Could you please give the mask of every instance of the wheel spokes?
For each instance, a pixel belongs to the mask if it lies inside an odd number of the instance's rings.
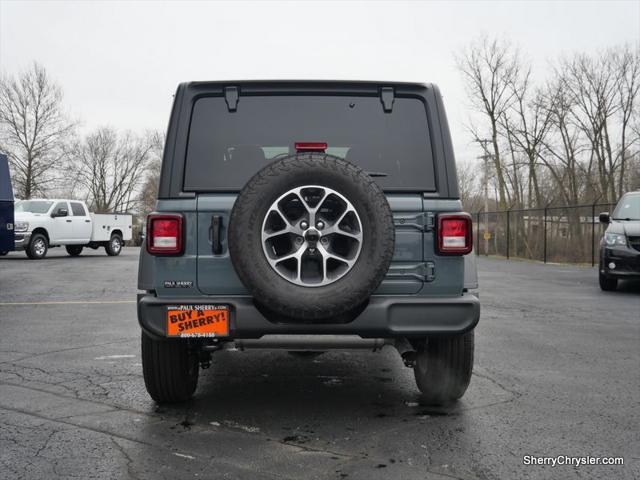
[[[271,228],[267,229],[263,228],[262,233],[262,240],[263,242],[271,238],[289,233],[298,235],[302,235],[303,233],[299,226],[290,222],[286,215],[281,210],[279,206],[275,203],[268,211],[266,217],[267,221],[272,214],[278,216],[281,221],[283,226],[272,230]]]
[[[303,186],[292,189],[277,199],[267,211],[261,232],[263,249],[271,266],[283,277],[295,284],[312,287],[325,285],[333,282],[348,272],[356,262],[362,246],[362,228],[357,212],[351,203],[342,195],[329,188],[320,186]]]
[[[346,236],[361,241],[362,239],[362,234],[360,230],[352,232],[344,229],[341,224],[349,214],[357,215],[354,208],[350,205],[348,205],[347,209],[343,212],[341,216],[331,225],[323,230],[323,235],[325,236],[333,234],[337,234]]]
[[[309,225],[313,227],[316,223],[316,216],[318,211],[327,197],[328,195],[326,189],[319,187],[301,187],[295,190],[295,193],[301,201],[307,212]],[[309,191],[314,191],[320,197],[313,198],[313,202],[311,201],[312,195]]]

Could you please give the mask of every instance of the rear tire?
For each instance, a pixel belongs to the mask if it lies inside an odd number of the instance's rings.
[[[197,387],[199,368],[198,358],[196,354],[188,350],[188,343],[184,340],[173,339],[169,340],[156,340],[142,332],[141,342],[143,375],[147,391],[153,400],[159,403],[167,403],[184,402],[191,398]]]
[[[105,247],[106,254],[110,256],[115,256],[119,255],[122,250],[123,242],[122,237],[118,234],[113,234]]]
[[[83,250],[83,246],[79,245],[67,245],[66,248],[67,253],[71,256],[79,256]]]
[[[349,317],[353,311],[363,305],[379,285],[387,272],[394,252],[395,233],[392,213],[384,193],[371,177],[359,167],[334,156],[317,153],[301,153],[274,161],[255,174],[243,188],[234,204],[228,226],[228,249],[234,269],[257,303],[275,317],[289,321],[320,321]],[[282,243],[286,250],[301,252],[309,259],[310,266],[321,265],[324,254],[316,255],[315,243],[306,236],[317,227],[316,240],[322,231],[334,231],[324,238],[330,242],[318,248],[318,252],[335,247],[333,258],[343,258],[341,268],[348,264],[343,260],[353,254],[353,262],[333,279],[327,279],[326,256],[324,267],[301,269],[302,258],[292,258],[285,271],[275,268],[276,259],[266,252],[267,245],[264,241],[265,229],[276,201],[286,202],[285,194],[295,198],[288,203],[297,207],[298,212],[291,206],[283,208],[293,216],[279,215],[280,221],[294,232],[295,242],[287,232]],[[344,242],[337,218],[329,213],[319,216],[315,225],[302,227],[312,217],[310,211],[323,205],[335,215],[351,207],[355,224],[348,227],[352,240],[359,237],[360,249],[354,255],[354,242]],[[313,207],[297,193],[291,193],[298,188],[333,192],[325,197],[320,195]],[[338,242],[331,246],[336,235],[343,239],[343,246],[351,244],[351,252],[339,254]],[[275,245],[271,244],[274,255],[284,257],[284,253],[276,253]],[[331,202],[327,201],[332,196],[335,207],[329,207]],[[297,268],[297,277],[290,274]]]
[[[288,354],[294,357],[296,357],[302,359],[314,359],[327,352],[321,351],[288,351]]]
[[[612,278],[608,277],[600,272],[599,275],[599,283],[601,290],[606,291],[615,291],[617,288],[618,278]]]
[[[28,258],[33,260],[42,259],[46,256],[48,249],[48,243],[47,239],[42,233],[37,233],[32,236],[29,244],[25,250],[26,254]]]
[[[454,402],[463,396],[470,382],[473,368],[474,346],[474,331],[463,334],[449,337],[435,337],[427,339],[425,346],[418,352],[414,372],[417,385],[422,393],[422,400],[425,404],[439,406]]]
[[[0,251],[0,256],[6,256],[9,252],[7,251]]]

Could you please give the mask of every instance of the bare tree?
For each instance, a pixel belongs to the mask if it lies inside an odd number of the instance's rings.
[[[619,170],[618,181],[618,196],[622,195],[627,187],[625,183],[628,159],[632,157],[631,149],[640,143],[640,135],[632,128],[632,122],[640,117],[638,110],[638,99],[640,88],[640,48],[633,49],[628,46],[611,51],[613,65],[617,72],[616,97],[620,119],[620,143],[618,153]]]
[[[55,179],[54,174],[65,154],[65,147],[75,126],[64,114],[62,106],[63,95],[60,87],[51,80],[44,67],[35,62],[29,69],[15,77],[4,76],[0,78],[0,150],[7,154],[13,170],[13,179],[18,197],[27,199],[37,194],[44,194]]]
[[[542,88],[533,84],[530,69],[522,64],[517,50],[506,43],[484,38],[470,46],[458,61],[474,109],[482,114],[482,121],[471,128],[471,136],[493,160],[498,207],[502,209],[516,205],[540,207],[557,201],[566,204],[576,204],[594,201],[613,202],[625,191],[633,187],[640,146],[638,98],[640,94],[640,49],[626,45],[612,48],[595,54],[576,54],[560,59],[551,77]]]
[[[533,83],[530,69],[521,62],[517,51],[508,44],[484,38],[468,48],[458,65],[465,81],[473,108],[482,114],[471,130],[471,138],[481,146],[484,157],[494,160],[494,173],[489,177],[489,167],[485,173],[493,186],[500,210],[520,205],[535,208],[524,216],[515,211],[510,217],[510,246],[513,253],[534,257],[543,245],[538,212],[544,207],[552,204],[573,205],[614,202],[626,191],[640,187],[640,109],[638,103],[640,92],[640,48],[626,45],[591,54],[576,53],[559,60],[550,78],[540,86]],[[592,248],[590,243],[579,241],[584,235],[584,209],[568,209],[561,214],[565,220],[561,242],[570,239],[572,256],[586,257]]]
[[[548,115],[551,130],[553,134],[541,140],[542,146],[537,152],[538,157],[545,166],[553,179],[554,188],[559,194],[562,204],[574,205],[578,204],[584,189],[580,173],[583,168],[580,158],[584,149],[580,144],[581,130],[572,120],[572,112],[575,106],[570,97],[564,88],[562,79],[557,79],[547,85],[544,99],[540,101]],[[547,198],[547,204],[552,199]]]
[[[137,137],[129,132],[119,136],[113,129],[104,127],[89,135],[76,146],[74,159],[75,171],[79,182],[86,191],[89,202],[96,211],[103,212],[128,211],[136,208],[139,202],[139,191],[151,162],[153,145],[149,136]]]
[[[463,76],[473,107],[479,112],[487,117],[489,124],[489,132],[493,151],[492,156],[495,168],[498,187],[500,209],[506,207],[509,193],[507,189],[506,178],[499,143],[499,121],[514,100],[513,91],[511,87],[515,82],[520,67],[518,51],[512,47],[510,43],[491,39],[485,36],[471,45],[457,59],[457,65]],[[476,140],[481,140],[481,136],[477,134]]]
[[[626,189],[627,164],[640,140],[633,128],[634,117],[637,113],[637,102],[640,85],[640,54],[637,47],[622,46],[606,50],[597,55],[580,54],[561,61],[556,73],[573,106],[571,110],[572,121],[578,126],[588,145],[589,157],[587,168],[589,175],[595,175],[597,180],[598,194],[604,201],[614,202]]]
[[[465,211],[474,212],[479,211],[482,205],[483,199],[479,180],[482,174],[478,167],[477,163],[469,161],[458,162],[457,169],[457,173],[460,197],[462,203]]]
[[[146,214],[152,211],[155,207],[158,191],[163,151],[165,140],[165,136],[157,132],[153,132],[149,137],[151,145],[151,158],[140,196],[140,208],[142,213]]]
[[[521,152],[525,158],[527,171],[527,183],[528,189],[527,196],[530,207],[541,207],[544,203],[538,179],[539,152],[549,132],[551,124],[550,111],[546,105],[543,92],[538,89],[534,90],[531,84],[531,71],[528,67],[522,74],[514,76],[510,85],[514,100],[499,121],[509,141],[509,147],[512,153]]]

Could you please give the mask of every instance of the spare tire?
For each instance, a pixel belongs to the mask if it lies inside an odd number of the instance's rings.
[[[388,270],[394,250],[394,227],[392,214],[383,191],[361,168],[340,158],[320,153],[300,153],[273,162],[254,175],[240,192],[231,213],[228,236],[231,260],[238,275],[257,303],[268,311],[289,319],[308,321],[335,318],[360,308],[379,285]]]

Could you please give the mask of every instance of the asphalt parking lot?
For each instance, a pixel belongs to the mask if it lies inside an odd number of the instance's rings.
[[[138,249],[128,247],[120,257],[107,257],[101,249],[72,259],[56,248],[44,261],[30,261],[20,252],[0,259],[0,478],[86,478],[179,479],[185,478],[354,479],[400,478],[405,479],[640,478],[640,283],[625,283],[619,292],[603,293],[597,287],[597,272],[593,268],[480,259],[482,315],[476,338],[476,365],[471,385],[464,399],[452,408],[436,409],[421,406],[412,375],[392,348],[379,353],[337,352],[302,361],[283,352],[225,352],[214,355],[212,368],[203,372],[195,400],[181,407],[157,407],[146,394],[142,380],[135,304]],[[624,456],[625,466],[524,466],[523,456]]]

